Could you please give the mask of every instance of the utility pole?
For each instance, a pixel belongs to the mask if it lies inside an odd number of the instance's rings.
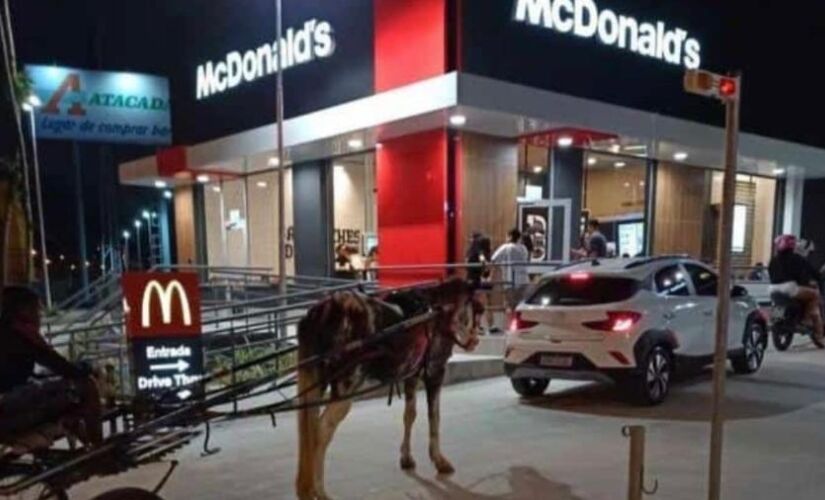
[[[713,407],[712,412],[708,500],[721,500],[722,459],[725,415],[724,410],[727,360],[728,327],[732,285],[731,260],[732,232],[733,226],[738,155],[739,117],[741,93],[741,75],[727,77],[706,72],[693,70],[687,73],[685,79],[685,88],[689,92],[721,99],[726,108],[725,157],[725,170],[721,216],[718,239],[717,257],[719,270],[718,301],[716,316],[716,338],[713,371]]]
[[[284,108],[283,67],[284,60],[283,53],[284,46],[281,42],[283,34],[282,0],[275,0],[276,6],[276,38],[279,48],[277,52],[276,114],[277,124],[278,167],[278,241],[279,253],[278,257],[279,273],[279,293],[283,298],[287,292],[286,255],[286,240],[287,234],[285,212],[285,178],[284,137],[283,130]]]

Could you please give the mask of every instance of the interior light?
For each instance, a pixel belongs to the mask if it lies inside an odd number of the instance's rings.
[[[630,183],[629,182],[625,182],[624,185],[625,188],[629,188],[630,187]]]
[[[680,151],[681,152],[675,152],[673,156],[674,160],[679,161],[684,161],[689,157],[688,153]]]
[[[269,184],[265,181],[258,181],[255,185],[259,188],[266,188],[268,185]]]
[[[220,186],[216,185],[212,187],[213,192],[218,193],[222,192]]]
[[[354,139],[350,139],[347,144],[350,149],[361,149],[363,146],[363,141],[360,139],[356,138]]]
[[[383,148],[383,144],[379,142],[375,144],[375,149],[378,150],[379,150]]]
[[[267,163],[269,167],[277,167],[280,165],[280,161],[278,157],[277,156],[273,156],[269,158]]]
[[[543,167],[539,165],[537,165],[533,167],[533,172],[537,174],[542,172],[543,171]]]
[[[449,120],[451,125],[459,127],[464,126],[467,122],[467,118],[465,115],[457,114],[456,114],[451,116]]]
[[[208,175],[204,174],[199,174],[196,178],[197,182],[202,183],[207,183],[210,181],[210,177]]]
[[[558,139],[557,143],[559,147],[566,148],[572,146],[574,141],[572,137],[568,136],[563,136]]]
[[[130,237],[131,236],[129,231],[125,230],[122,233],[123,238],[125,239],[129,239]]]
[[[590,166],[596,165],[598,162],[597,158],[593,157],[590,157],[587,162]]]
[[[782,168],[777,168],[773,170],[773,174],[777,176],[780,176],[785,174],[786,173],[786,169]]]
[[[621,150],[621,146],[618,144],[613,144],[610,148],[611,152],[615,153],[619,153]]]
[[[162,180],[155,180],[154,182],[154,186],[159,189],[165,189],[167,186],[167,182]]]
[[[615,163],[614,164],[615,168],[620,169],[626,167],[626,163],[622,161],[620,161]]]
[[[173,194],[172,191],[168,190],[165,190],[163,194],[164,198],[168,199],[172,199],[173,198]]]

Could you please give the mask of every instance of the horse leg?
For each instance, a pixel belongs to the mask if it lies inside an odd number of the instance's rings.
[[[437,376],[433,377],[428,376],[425,380],[425,384],[428,406],[429,430],[429,453],[432,461],[437,470],[441,474],[452,474],[455,470],[451,463],[442,455],[440,447],[440,393],[443,382],[444,374],[442,373]]]
[[[296,495],[301,500],[315,500],[316,496],[315,485],[315,458],[317,446],[319,429],[319,407],[298,409],[299,450],[298,471],[296,479]],[[302,405],[320,401],[323,392],[319,386],[320,378],[317,368],[311,367],[299,368],[297,390],[300,395],[298,403]],[[299,362],[303,356],[299,356]]]
[[[320,418],[320,422],[318,436],[318,440],[316,444],[315,467],[315,488],[316,498],[320,500],[326,500],[330,498],[325,492],[324,483],[324,473],[326,452],[331,441],[338,426],[346,417],[350,410],[353,402],[349,400],[344,400],[328,404]]]
[[[418,377],[412,377],[404,382],[405,405],[404,418],[404,431],[401,449],[400,467],[405,470],[415,469],[416,464],[411,454],[411,431],[417,415],[416,406],[416,393],[418,382]]]

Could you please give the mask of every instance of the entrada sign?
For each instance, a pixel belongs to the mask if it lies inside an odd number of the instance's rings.
[[[196,392],[192,385],[201,379],[204,373],[200,313],[200,296],[197,275],[193,273],[126,273],[123,278],[124,307],[126,330],[132,354],[132,365],[136,391],[156,396],[183,400],[193,396]]]
[[[288,28],[285,35],[279,42],[275,41],[244,52],[232,51],[218,62],[208,61],[198,66],[196,96],[200,100],[236,87],[244,82],[249,83],[277,72],[279,65],[285,70],[295,66],[305,64],[317,59],[329,58],[335,51],[335,44],[331,23],[312,19],[305,22],[301,29]]]
[[[640,21],[633,17],[619,14],[609,9],[599,9],[594,0],[516,0],[513,19],[518,22],[584,38],[597,38],[603,44],[692,69],[700,68],[701,62],[701,46],[698,40],[691,37],[686,30],[679,28],[669,29],[663,21],[650,22]]]

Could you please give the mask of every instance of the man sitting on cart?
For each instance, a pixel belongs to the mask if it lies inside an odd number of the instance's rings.
[[[68,432],[90,446],[98,445],[102,441],[101,406],[98,390],[89,368],[71,363],[52,348],[40,334],[40,302],[36,293],[27,287],[11,286],[4,289],[2,295],[2,310],[0,314],[0,443],[28,447],[51,446],[51,440],[38,431],[44,427],[62,423]],[[53,374],[45,378],[35,378],[35,364],[45,368]]]

